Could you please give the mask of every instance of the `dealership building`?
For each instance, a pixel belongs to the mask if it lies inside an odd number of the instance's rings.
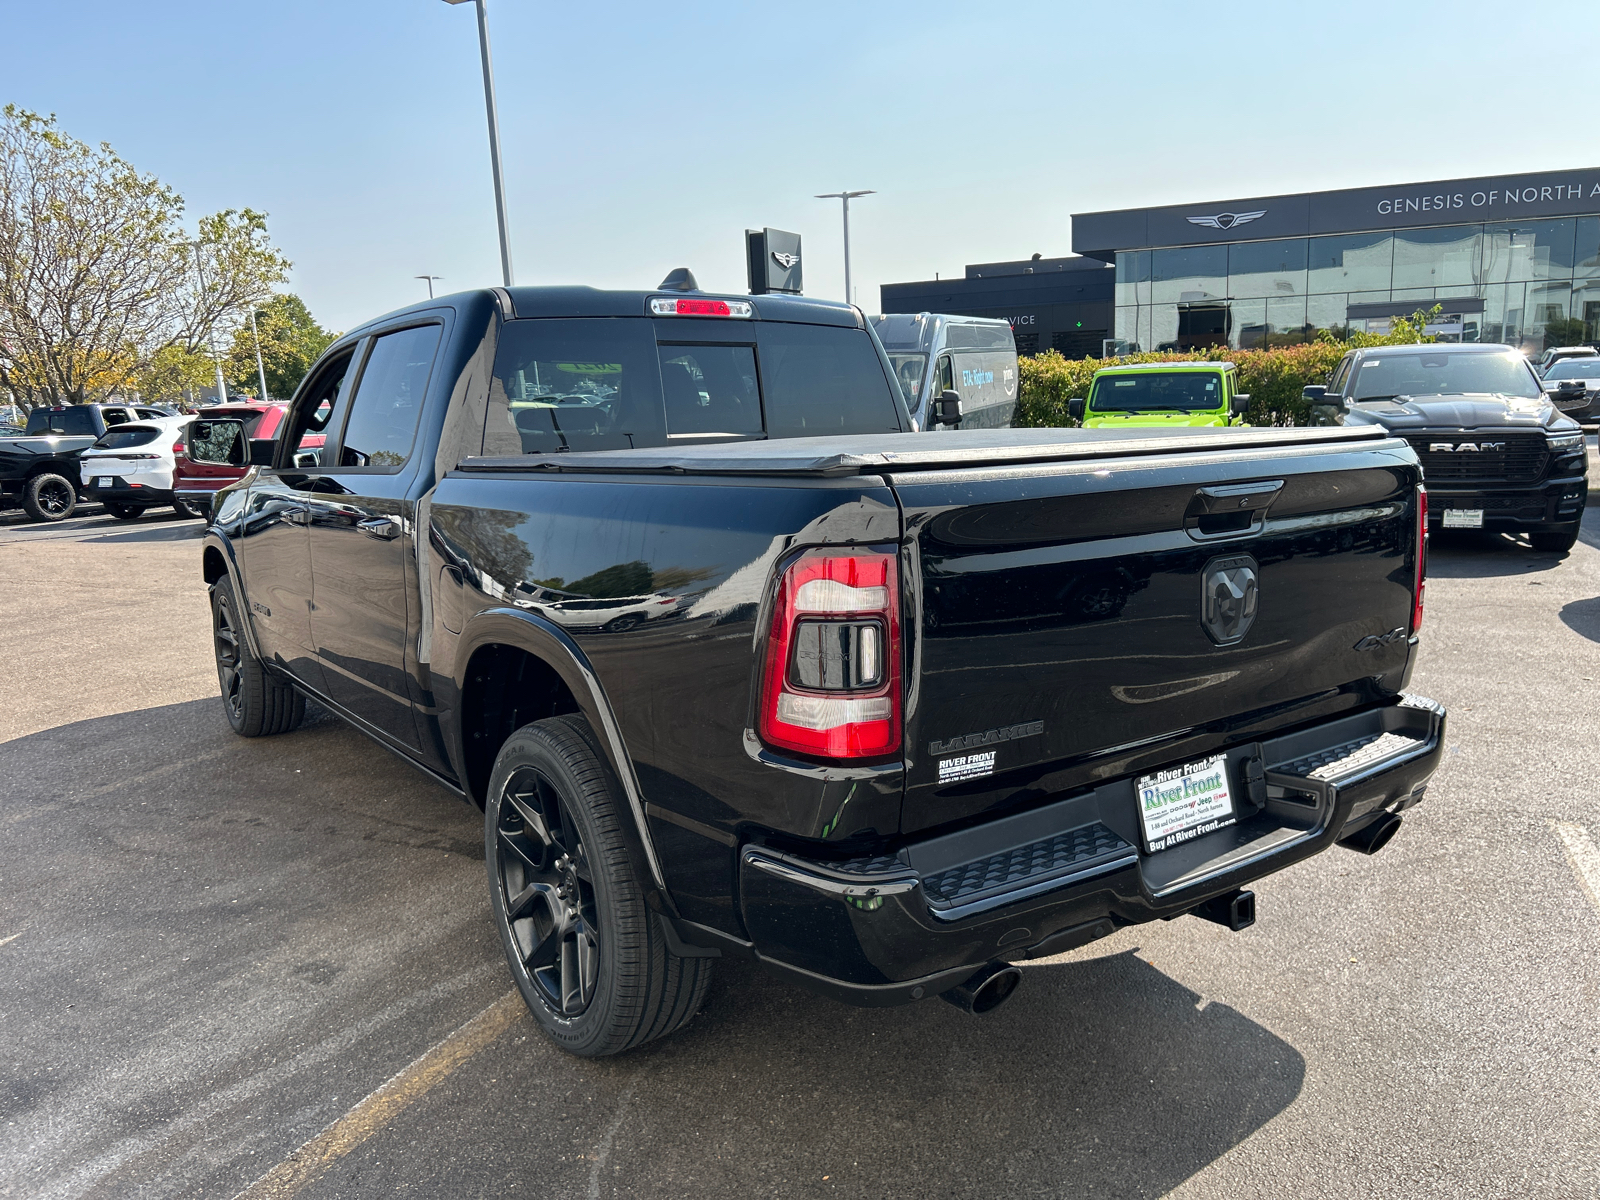
[[[1104,328],[1105,349],[1184,349],[1220,345],[1255,347],[1313,340],[1320,329],[1388,331],[1390,317],[1440,307],[1430,329],[1446,340],[1507,342],[1530,348],[1600,339],[1600,168],[1229,200],[1072,215],[1071,244],[1077,258],[969,267],[966,280],[884,286],[883,311],[943,311],[1008,316],[1017,330],[1020,351],[1029,325],[1016,323],[1058,304],[1059,281],[1074,276],[1111,284],[1111,296],[1082,306],[1071,318],[1081,336],[1052,338],[1034,348],[1093,353],[1087,333]],[[1004,281],[1005,312],[985,303]],[[945,308],[921,302],[944,296]]]

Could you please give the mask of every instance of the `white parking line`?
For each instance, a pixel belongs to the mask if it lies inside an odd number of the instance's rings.
[[[1550,824],[1561,842],[1576,875],[1580,886],[1596,909],[1600,912],[1600,851],[1583,825],[1552,820]]]

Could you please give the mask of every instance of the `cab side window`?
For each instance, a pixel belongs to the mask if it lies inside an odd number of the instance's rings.
[[[286,439],[293,457],[285,464],[299,468],[314,466],[320,461],[320,448],[329,430],[338,427],[335,418],[343,415],[345,394],[344,383],[352,361],[352,352],[347,351],[323,366],[304,395],[300,397],[279,436]]]
[[[1335,371],[1332,381],[1328,387],[1328,395],[1341,395],[1354,358],[1347,355],[1339,364]]]
[[[409,458],[434,360],[442,333],[442,325],[428,324],[385,334],[375,340],[362,370],[340,440],[339,467],[399,469]]]

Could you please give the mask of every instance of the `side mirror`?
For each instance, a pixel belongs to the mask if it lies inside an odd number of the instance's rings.
[[[274,461],[277,445],[275,439],[251,439],[249,444],[250,448],[250,465],[261,467],[271,467]]]
[[[1231,415],[1237,416],[1241,416],[1247,411],[1250,400],[1250,394],[1236,393],[1232,399],[1230,407]]]
[[[1326,386],[1316,385],[1303,386],[1302,393],[1302,399],[1313,404],[1321,404],[1327,392]]]
[[[954,426],[960,424],[963,416],[961,398],[959,392],[952,390],[945,390],[939,396],[936,402],[935,412],[937,423]]]
[[[186,439],[186,454],[192,462],[238,467],[246,466],[250,454],[241,420],[225,419],[198,420],[188,425]]]
[[[1086,410],[1086,402],[1084,398],[1070,398],[1067,403],[1068,415],[1073,419],[1081,421],[1084,417]]]

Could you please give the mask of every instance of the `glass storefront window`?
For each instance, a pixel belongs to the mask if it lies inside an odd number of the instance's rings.
[[[1152,301],[1157,304],[1199,301],[1209,299],[1221,300],[1227,293],[1227,245],[1217,245],[1191,248],[1158,250],[1152,252],[1151,277]]]
[[[1307,315],[1307,303],[1305,297],[1268,297],[1266,302],[1267,346],[1293,345],[1314,339],[1315,333],[1306,327]]]
[[[1385,296],[1391,285],[1393,261],[1393,235],[1386,233],[1320,236],[1309,239],[1308,266],[1308,288],[1311,293],[1383,289]]]
[[[1139,343],[1142,350],[1144,344],[1139,342],[1138,331],[1138,319],[1141,311],[1138,306],[1126,305],[1118,305],[1115,310],[1114,338],[1127,343]]]
[[[1141,325],[1144,319],[1144,314],[1148,314],[1150,322],[1150,336],[1148,341],[1140,342],[1146,349],[1161,350],[1173,350],[1178,348],[1178,337],[1179,323],[1178,306],[1174,303],[1158,303],[1141,310]]]
[[[1394,234],[1392,285],[1395,289],[1470,286],[1479,284],[1482,253],[1482,226],[1473,225],[1430,229],[1401,230]]]
[[[1572,278],[1575,243],[1576,220],[1561,220],[1509,222],[1485,225],[1483,281],[1496,284],[1543,279]]]
[[[1231,300],[1227,333],[1227,344],[1233,348],[1264,348],[1267,343],[1267,324],[1266,307],[1268,302],[1263,299]],[[1207,348],[1196,344],[1195,348]]]
[[[1576,242],[1574,254],[1574,275],[1578,278],[1600,278],[1600,217],[1581,217],[1576,220]]]
[[[1306,299],[1306,324],[1313,330],[1329,329],[1334,331],[1336,336],[1341,336],[1347,323],[1347,294],[1334,294],[1312,295]]]
[[[1283,239],[1270,241],[1239,243],[1228,247],[1228,295],[1235,298],[1265,298],[1290,295],[1303,295],[1305,291],[1307,244],[1305,239]]]
[[[1117,253],[1115,257],[1115,304],[1119,306],[1151,303],[1150,289],[1151,252],[1147,250]]]

